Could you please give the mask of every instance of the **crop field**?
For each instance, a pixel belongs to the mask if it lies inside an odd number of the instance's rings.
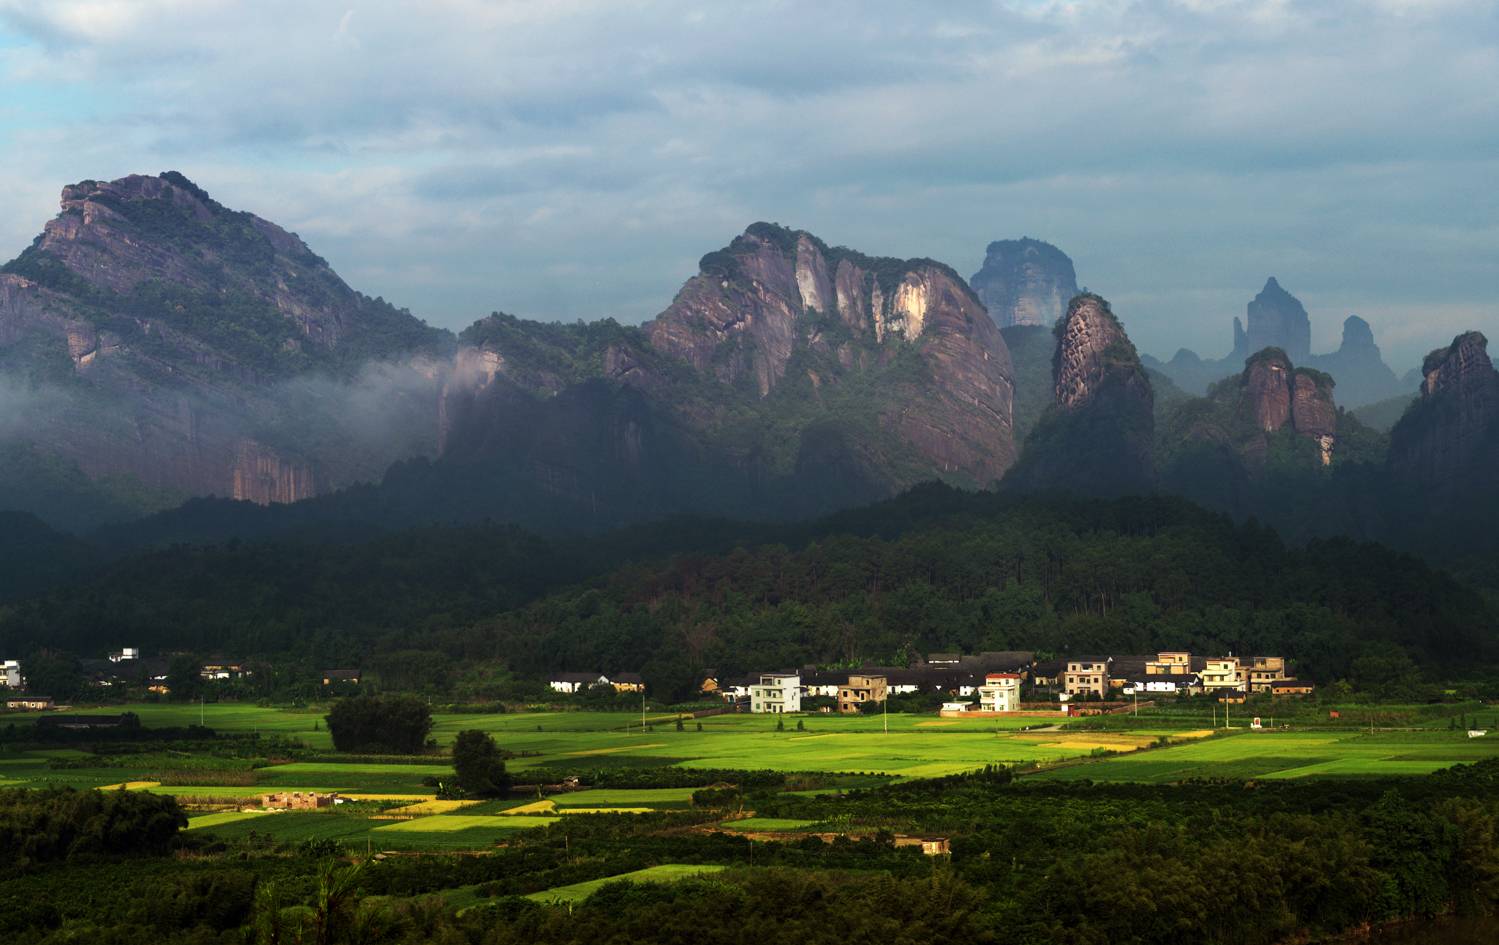
[[[569,903],[581,901],[611,883],[621,882],[642,883],[655,883],[674,882],[694,876],[709,874],[723,870],[725,866],[717,865],[664,864],[627,873],[595,880],[557,887],[531,894],[527,898],[540,902]]]
[[[725,822],[721,825],[726,829],[745,832],[796,832],[803,831],[815,825],[817,821],[788,818],[761,817],[754,816]]]
[[[519,832],[544,827],[560,820],[555,816],[470,815],[463,812],[423,816],[410,819],[381,819],[371,813],[340,810],[260,812],[229,812],[192,818],[189,829],[206,828],[221,839],[231,841],[255,835],[278,841],[294,843],[309,840],[331,840],[350,847],[379,850],[467,850],[491,847],[496,842]]]
[[[769,770],[843,776],[934,777],[996,764],[1041,766],[1027,777],[1058,780],[1172,782],[1192,778],[1280,778],[1418,775],[1499,755],[1499,735],[1474,740],[1429,706],[1390,716],[1405,727],[1373,733],[1346,725],[1308,724],[1327,711],[1305,707],[1294,730],[1214,732],[1186,713],[1064,721],[1037,718],[954,720],[915,715],[841,717],[817,715],[778,717],[731,715],[686,720],[678,731],[675,716],[620,713],[585,712],[437,715],[435,735],[442,744],[467,727],[490,732],[503,747],[518,754],[509,765],[523,783],[528,769],[653,766]],[[56,749],[0,757],[0,785],[122,788],[174,795],[199,812],[191,826],[231,838],[256,833],[294,841],[319,837],[396,849],[483,847],[516,830],[540,827],[566,814],[637,813],[690,807],[692,788],[641,789],[597,788],[540,798],[464,803],[436,801],[430,778],[448,778],[452,769],[441,756],[419,763],[362,758],[341,762],[335,755],[253,768],[235,759],[142,753],[98,762],[84,750]],[[230,705],[188,706],[129,705],[149,725],[183,725],[203,718],[210,726],[228,732],[259,731],[295,737],[319,751],[328,744],[318,711]],[[238,817],[222,808],[246,804],[262,793],[286,790],[336,792],[355,801],[364,814],[321,811]],[[405,806],[398,819],[372,820],[370,813]],[[805,792],[828,793],[826,785]]]
[[[1191,778],[1257,778],[1278,779],[1323,776],[1423,775],[1458,763],[1470,763],[1499,756],[1499,737],[1469,739],[1464,732],[1432,728],[1399,732],[1313,731],[1238,731],[1231,735],[1158,749],[1136,756],[1118,756],[1039,772],[1033,777],[1063,780],[1173,782]]]

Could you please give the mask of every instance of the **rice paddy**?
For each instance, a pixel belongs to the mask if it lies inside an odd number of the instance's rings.
[[[642,766],[779,771],[820,777],[819,787],[794,786],[801,793],[830,793],[839,785],[946,775],[994,764],[1019,765],[1029,779],[1164,782],[1198,778],[1273,779],[1423,775],[1453,765],[1499,756],[1499,736],[1470,739],[1460,727],[1425,724],[1388,732],[1303,725],[1290,730],[1210,730],[1194,719],[1109,719],[1070,726],[1047,719],[939,719],[917,715],[840,717],[723,715],[677,723],[677,717],[595,712],[437,715],[436,736],[442,744],[467,727],[485,730],[516,755],[509,764],[519,782],[531,768],[588,770]],[[94,755],[72,748],[0,756],[0,784],[138,790],[174,795],[195,811],[189,827],[231,841],[253,834],[288,842],[323,839],[383,849],[476,849],[571,816],[634,814],[690,808],[694,788],[591,788],[541,797],[481,802],[439,799],[431,784],[452,774],[445,758],[339,761],[335,755],[255,767],[229,759],[129,755],[89,764]],[[319,712],[248,706],[151,706],[127,706],[149,725],[178,725],[199,720],[226,732],[257,731],[293,735],[315,749],[327,743]],[[258,795],[279,791],[336,792],[349,802],[333,809],[260,813]],[[752,832],[797,831],[811,823],[752,818],[726,823],[725,828]]]

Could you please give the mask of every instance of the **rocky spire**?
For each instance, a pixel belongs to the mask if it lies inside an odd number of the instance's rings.
[[[1328,374],[1308,368],[1296,368],[1283,350],[1269,347],[1247,359],[1240,383],[1242,411],[1251,418],[1256,431],[1263,435],[1274,434],[1289,424],[1295,432],[1316,441],[1323,466],[1331,464],[1336,440],[1337,410],[1333,397],[1334,381]],[[1255,438],[1256,447],[1251,453],[1263,452],[1269,444],[1261,438]]]
[[[1295,363],[1304,362],[1310,355],[1310,323],[1309,316],[1299,300],[1282,288],[1272,275],[1261,291],[1247,306],[1247,326],[1246,335],[1247,349],[1253,353],[1269,347],[1280,348]]]
[[[1017,487],[1029,489],[1063,489],[1091,494],[1119,494],[1147,492],[1153,487],[1154,393],[1134,346],[1105,299],[1087,292],[1071,299],[1066,316],[1056,327],[1057,346],[1053,357],[1054,403],[1028,439],[1012,481]]]

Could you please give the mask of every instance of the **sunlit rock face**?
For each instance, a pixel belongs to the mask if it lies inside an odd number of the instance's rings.
[[[442,402],[443,463],[481,470],[494,479],[545,489],[547,499],[603,522],[683,510],[747,516],[809,514],[880,498],[931,478],[980,487],[998,480],[1014,461],[1012,364],[1003,337],[965,282],[941,262],[871,257],[825,243],[807,232],[757,222],[723,249],[708,253],[663,313],[642,325],[549,325],[497,314],[467,329]]]

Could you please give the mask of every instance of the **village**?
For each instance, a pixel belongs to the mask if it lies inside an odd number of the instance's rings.
[[[1039,659],[1033,651],[988,651],[975,654],[931,653],[904,666],[870,665],[844,671],[813,666],[730,676],[707,670],[697,687],[701,697],[722,702],[731,710],[759,714],[810,712],[852,714],[889,709],[892,698],[906,711],[932,709],[947,717],[981,717],[986,714],[1094,715],[1137,705],[1141,701],[1205,696],[1229,704],[1242,703],[1252,696],[1303,697],[1314,693],[1313,683],[1290,675],[1286,658],[1278,656],[1195,656],[1185,651],[1164,651],[1147,655],[1079,656],[1066,659]],[[170,695],[170,658],[144,658],[139,648],[123,647],[104,658],[80,661],[92,687],[102,691],[135,687],[157,697]],[[600,690],[646,696],[646,680],[636,672],[565,671],[547,676],[547,688],[556,695],[575,696]],[[50,694],[30,691],[18,660],[0,660],[0,686],[6,691],[4,707],[12,711],[42,711],[56,707]],[[191,664],[194,675],[205,684],[247,679],[254,671],[248,660],[216,658]],[[335,667],[318,673],[323,693],[346,696],[361,691],[361,670]]]
[[[1116,711],[1145,699],[1205,696],[1234,705],[1254,696],[1303,697],[1314,693],[1313,683],[1289,676],[1286,659],[1280,656],[1202,657],[1181,650],[1140,656],[1082,656],[1060,660],[1040,660],[1030,651],[991,651],[975,654],[933,653],[905,667],[867,665],[855,670],[829,670],[815,667],[726,677],[706,672],[698,689],[705,696],[717,698],[739,711],[761,714],[813,712],[856,714],[887,706],[893,696],[924,696],[939,703],[942,717],[980,717],[999,714],[1088,715]],[[548,684],[555,693],[572,695],[601,687],[623,693],[644,692],[644,681],[635,673],[606,674],[586,671],[552,674]]]

